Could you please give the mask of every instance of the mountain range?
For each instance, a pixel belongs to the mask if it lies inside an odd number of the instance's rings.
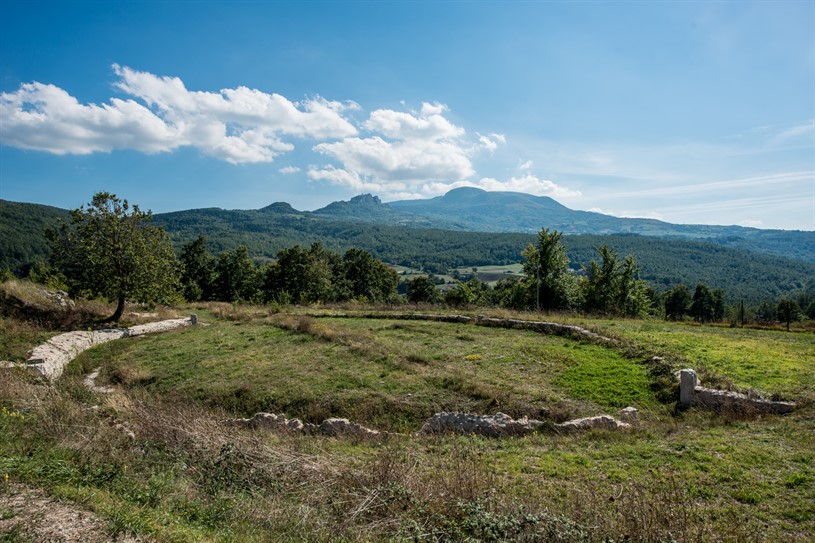
[[[314,211],[314,215],[397,225],[483,232],[517,232],[536,233],[543,227],[569,234],[591,234],[595,235],[630,234],[667,238],[677,238],[706,241],[725,246],[815,262],[815,232],[756,229],[739,226],[697,225],[677,225],[653,219],[635,218],[621,218],[594,212],[573,210],[548,197],[515,192],[490,192],[475,188],[465,187],[452,190],[444,195],[430,199],[408,200],[382,203],[378,197],[368,194],[357,196],[346,202],[336,202]]]
[[[634,254],[641,269],[640,276],[661,291],[680,283],[693,287],[699,282],[725,290],[731,300],[741,299],[755,303],[805,289],[815,290],[815,232],[764,230],[734,226],[676,225],[648,219],[626,219],[570,209],[549,198],[509,192],[488,192],[465,187],[432,199],[384,203],[376,196],[362,195],[310,212],[297,210],[282,201],[256,210],[194,209],[154,215],[154,222],[166,229],[177,249],[201,235],[207,238],[209,250],[216,255],[244,243],[259,262],[273,260],[281,249],[297,244],[306,246],[318,241],[335,252],[357,247],[388,263],[445,275],[452,268],[510,264],[521,261],[521,252],[542,227],[562,231],[572,269],[578,270],[597,256],[595,248],[606,243],[621,255]],[[69,217],[67,210],[35,204],[0,201],[0,263],[23,275],[34,261],[46,259],[49,250],[43,232]]]

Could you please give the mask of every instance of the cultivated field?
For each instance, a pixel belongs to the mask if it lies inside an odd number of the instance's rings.
[[[3,498],[33,487],[97,512],[113,534],[135,533],[152,541],[811,541],[815,530],[815,335],[655,322],[549,318],[579,324],[617,340],[613,347],[528,331],[403,319],[404,310],[370,317],[352,309],[271,310],[214,305],[187,308],[207,324],[159,335],[122,340],[84,352],[54,387],[47,387],[18,372],[8,372],[0,385],[0,473],[9,475],[0,495],[0,517],[12,531],[5,541],[27,541],[22,513],[4,504]],[[469,435],[414,435],[426,419],[436,412],[504,413],[555,422],[604,413],[615,415],[629,404],[640,409],[640,424],[628,430],[561,434],[548,427],[528,437],[495,439]],[[675,383],[668,369],[695,367],[708,384],[751,389],[798,402],[799,410],[785,417],[675,409]],[[376,438],[287,435],[225,426],[222,419],[268,411],[317,423],[328,417],[344,417],[392,434]],[[2,333],[40,339],[49,332],[4,318]],[[97,384],[115,386],[114,394],[93,393],[82,384],[83,376],[101,366]],[[18,344],[5,338],[0,359],[13,357]],[[645,363],[653,355],[664,357],[665,364]]]

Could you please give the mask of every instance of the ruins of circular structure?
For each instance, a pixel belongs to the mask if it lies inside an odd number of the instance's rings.
[[[94,346],[122,338],[139,336],[150,333],[162,332],[195,324],[198,318],[194,315],[189,318],[172,319],[134,326],[129,328],[113,328],[94,331],[76,331],[60,334],[33,349],[25,364],[26,368],[35,372],[42,376],[52,380],[59,377],[67,364],[82,352]]]

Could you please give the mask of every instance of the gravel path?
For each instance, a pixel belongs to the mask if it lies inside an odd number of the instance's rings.
[[[149,540],[125,535],[112,538],[107,524],[93,512],[81,509],[76,504],[55,500],[37,489],[13,483],[7,487],[0,487],[0,541],[35,541],[41,543],[145,543]]]

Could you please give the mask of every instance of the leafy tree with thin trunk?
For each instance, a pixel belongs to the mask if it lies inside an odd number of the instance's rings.
[[[419,276],[412,279],[407,282],[407,297],[409,302],[414,303],[418,303],[422,302],[433,303],[437,302],[439,298],[439,293],[434,282],[431,278],[424,276]]]
[[[234,302],[252,302],[259,301],[261,295],[262,273],[252,260],[245,245],[240,245],[233,251],[227,251],[220,254],[215,264],[215,275],[214,288],[215,296],[219,301]]]
[[[784,298],[779,301],[777,309],[777,314],[779,321],[785,323],[787,331],[790,331],[791,322],[800,320],[802,317],[802,313],[798,304],[795,300],[788,299]]]
[[[666,293],[664,304],[665,309],[666,319],[673,320],[681,320],[689,311],[692,301],[692,295],[688,287],[684,284],[680,284]]]
[[[652,302],[645,282],[637,279],[639,270],[634,257],[628,254],[620,263],[616,251],[604,244],[596,249],[601,259],[600,264],[593,259],[585,269],[585,278],[582,282],[582,287],[584,298],[584,307],[587,311],[608,314],[615,314],[636,317],[644,316],[650,311]]]
[[[150,224],[153,216],[150,211],[142,212],[137,205],[131,207],[127,201],[107,192],[98,192],[88,205],[72,211],[69,223],[63,223],[56,229],[46,230],[46,236],[52,249],[51,263],[66,276],[73,293],[104,297],[117,303],[116,310],[109,320],[119,322],[127,300],[150,305],[169,302],[176,298],[179,281],[179,265],[165,229]]]
[[[338,292],[336,297],[340,300],[348,299],[363,300],[371,302],[387,302],[395,298],[398,281],[398,276],[395,271],[380,261],[373,258],[369,252],[358,248],[351,248],[343,255],[342,262],[343,278],[335,278],[335,283],[341,283],[349,292]]]
[[[215,258],[207,251],[206,240],[205,236],[199,235],[197,239],[183,246],[180,259],[182,266],[181,281],[184,298],[189,301],[209,300],[213,294],[215,274]]]
[[[698,284],[693,296],[689,312],[694,319],[701,323],[721,320],[724,316],[724,293],[721,289],[711,290],[706,285]]]
[[[546,310],[563,309],[570,305],[574,281],[568,270],[568,259],[565,248],[561,242],[562,233],[544,228],[539,231],[535,245],[530,243],[521,255],[526,259],[523,266],[527,280],[533,291],[533,298],[536,310]]]

